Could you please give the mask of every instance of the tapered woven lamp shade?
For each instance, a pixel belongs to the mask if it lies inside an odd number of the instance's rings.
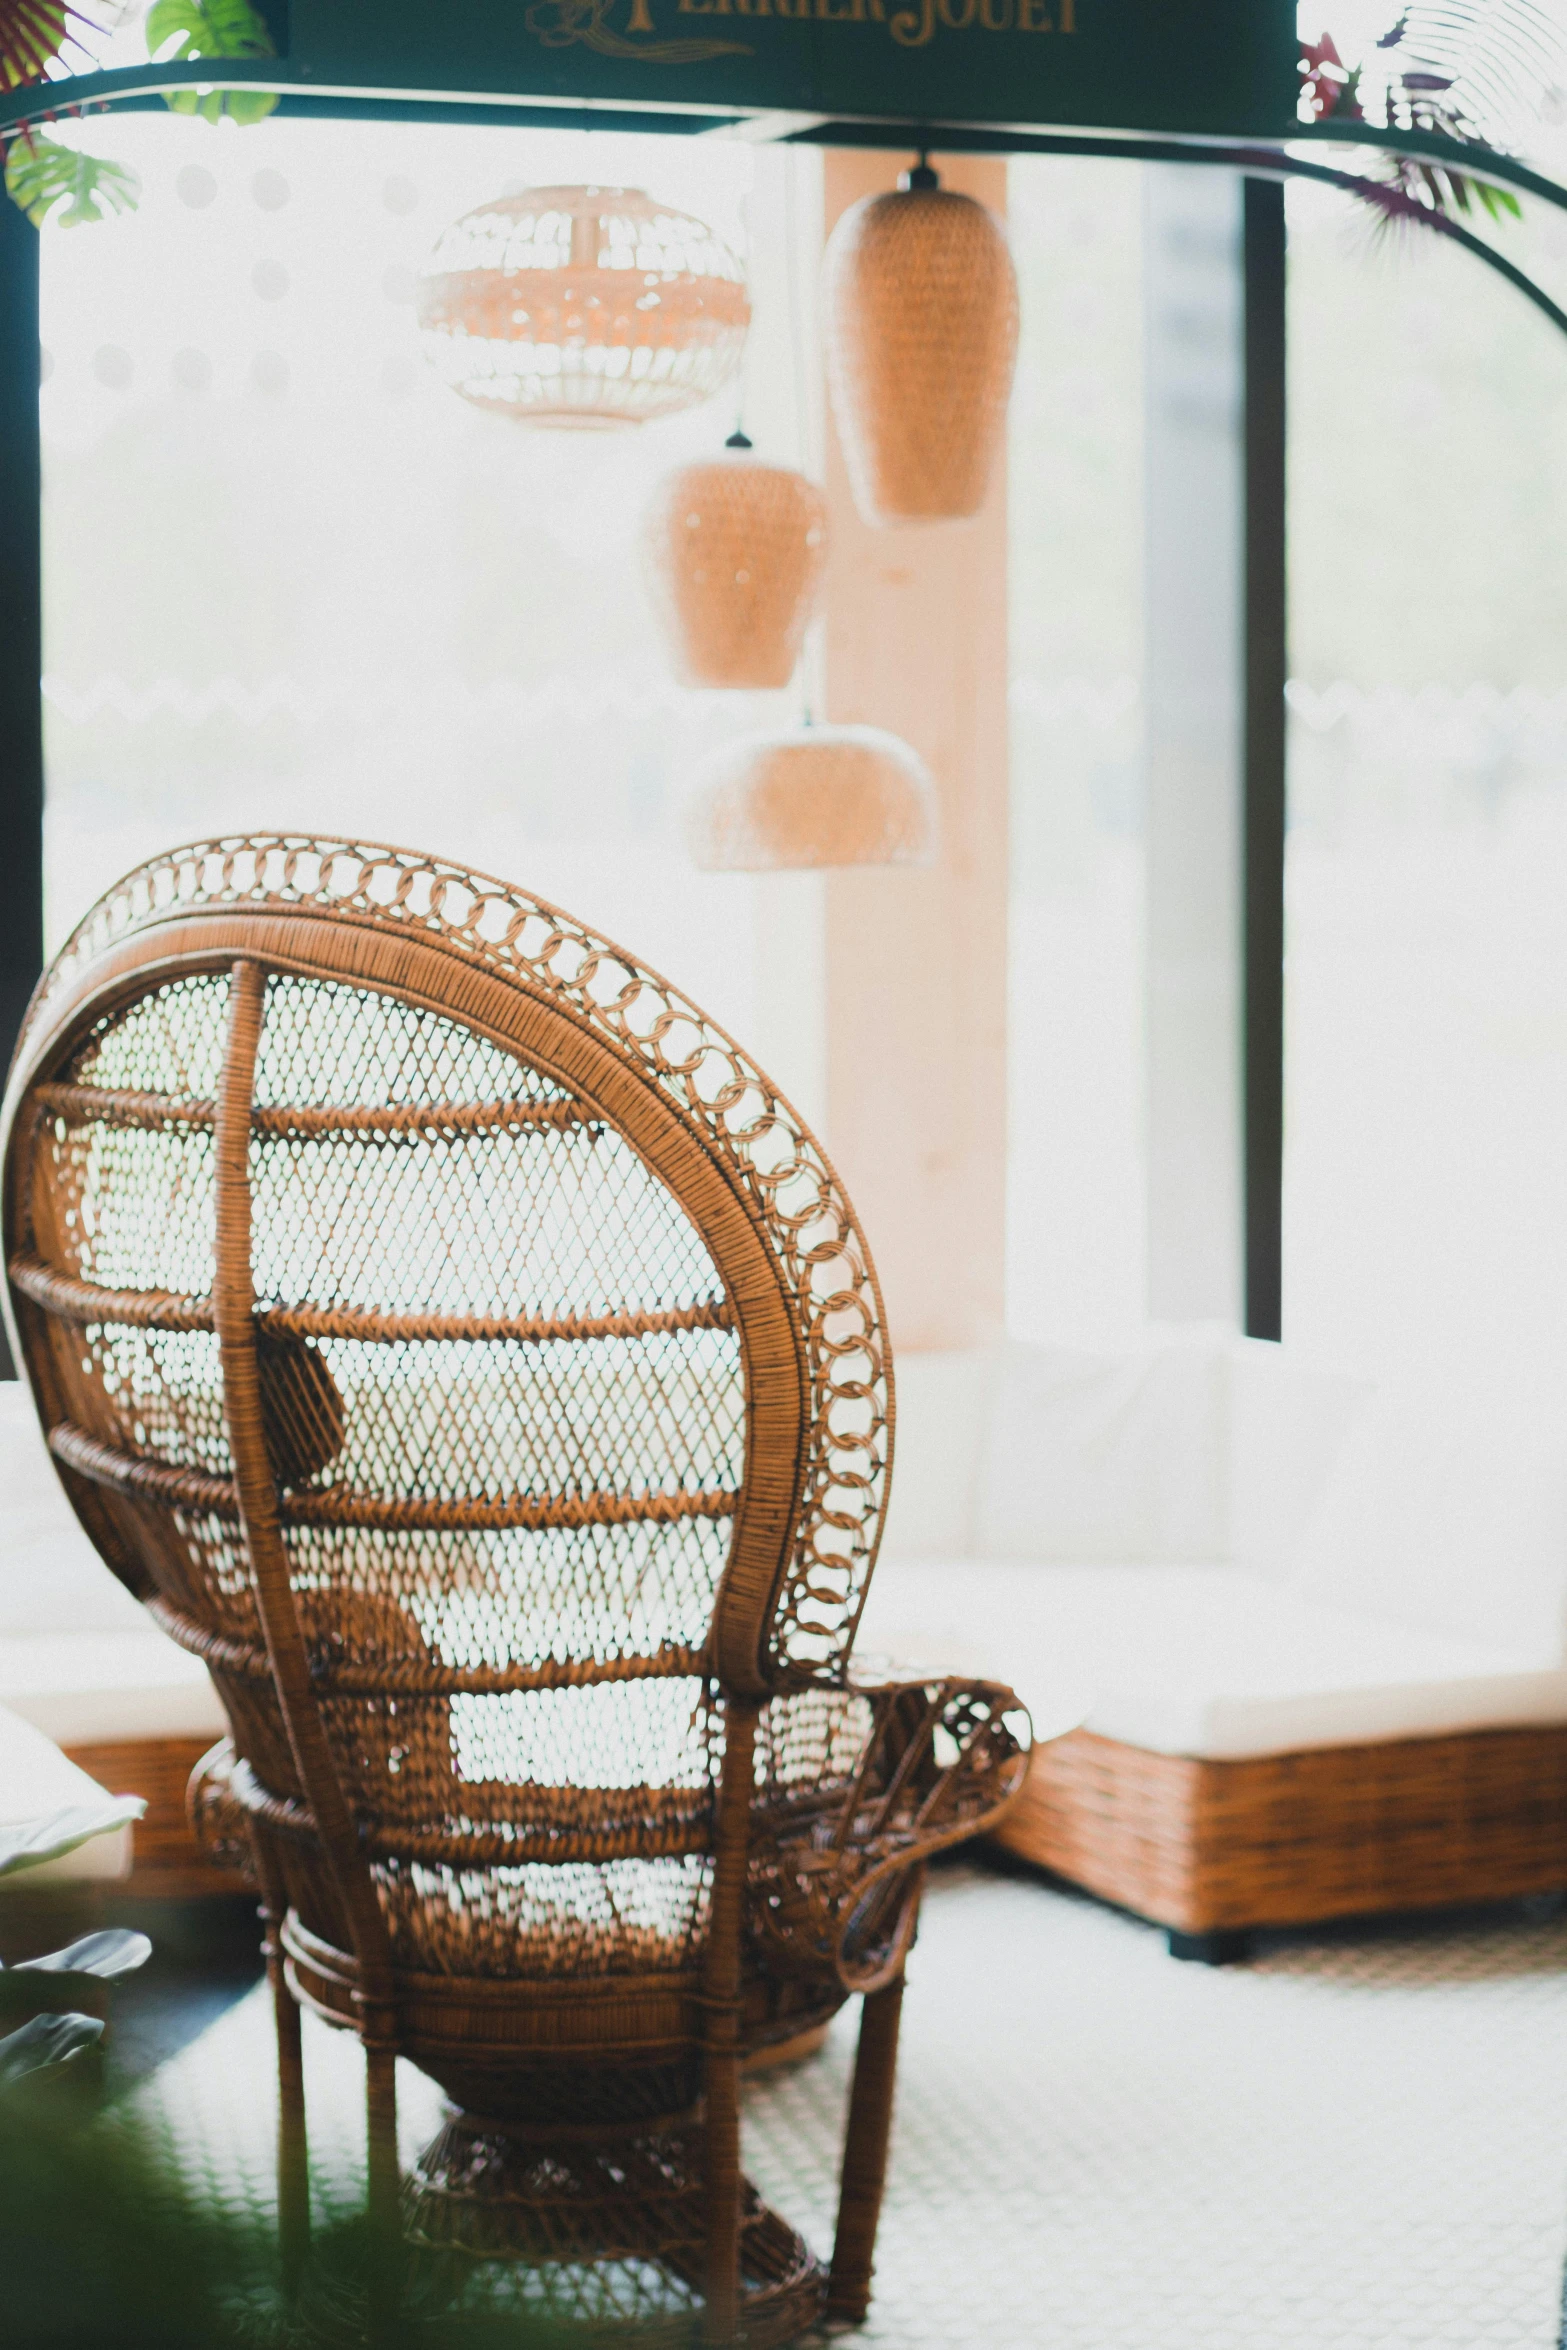
[[[826,504],[821,492],[799,472],[736,455],[680,468],[661,484],[645,516],[644,547],[655,601],[681,681],[694,686],[763,689],[786,686],[795,669],[821,582],[827,547]]]
[[[935,795],[929,772],[913,750],[896,736],[869,726],[808,726],[780,736],[749,738],[725,747],[703,764],[686,809],[686,835],[694,863],[706,871],[751,871],[869,865],[925,865],[933,860],[936,842]]]
[[[968,517],[982,506],[1004,423],[1016,355],[1019,317],[1016,276],[1003,229],[988,208],[967,196],[939,188],[931,181],[860,201],[842,216],[829,241],[826,257],[827,360],[833,408],[857,506],[868,522],[886,525]]]
[[[473,404],[528,422],[556,426],[606,426],[637,423],[698,404],[721,386],[737,365],[751,315],[742,266],[733,253],[697,219],[656,203],[642,191],[554,186],[499,198],[456,221],[440,239],[418,283],[417,314],[426,353],[440,377]]]

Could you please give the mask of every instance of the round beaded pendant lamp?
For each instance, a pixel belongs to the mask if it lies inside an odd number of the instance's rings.
[[[418,282],[417,315],[426,354],[441,378],[475,406],[541,425],[602,427],[639,423],[696,405],[722,386],[738,364],[751,314],[740,260],[702,223],[635,190],[561,186],[504,196],[463,216],[442,234]]]
[[[981,507],[1004,423],[1018,344],[1017,280],[1004,230],[986,206],[945,188],[923,161],[893,192],[863,199],[841,216],[824,257],[827,357],[833,409],[857,505],[868,523],[887,525],[969,517]]]
[[[754,871],[872,865],[927,865],[933,861],[936,842],[935,793],[929,771],[908,744],[883,730],[861,725],[808,725],[788,734],[741,739],[710,756],[698,772],[685,815],[687,841],[696,866],[707,871]]]
[[[827,508],[821,492],[798,471],[756,460],[744,433],[734,434],[722,459],[680,467],[659,486],[645,516],[643,542],[655,603],[682,683],[701,687],[767,689],[786,686],[796,666],[820,587],[827,549]]]

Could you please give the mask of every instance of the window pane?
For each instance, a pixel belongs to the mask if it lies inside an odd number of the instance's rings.
[[[1292,639],[1285,1336],[1354,1363],[1567,1376],[1567,563],[1567,442],[1561,433],[1567,342],[1510,288],[1466,256],[1420,236],[1383,248],[1337,204],[1291,192]],[[1567,276],[1567,226],[1532,204],[1506,250],[1560,293]]]
[[[1021,157],[1008,168],[1009,216],[1022,300],[1022,343],[1012,408],[1010,461],[1012,794],[1008,1320],[1019,1333],[1100,1333],[1142,1319],[1144,1294],[1143,1073],[1143,858],[1138,677],[1141,657],[1141,176],[1137,166]]]
[[[133,163],[144,180],[140,211],[121,222],[43,233],[48,917],[51,945],[120,871],[176,841],[231,829],[331,829],[428,848],[524,883],[666,966],[719,1016],[753,1038],[769,994],[757,973],[756,909],[769,884],[694,872],[679,833],[679,804],[698,756],[730,735],[795,719],[793,694],[693,693],[675,685],[642,585],[638,519],[662,473],[718,449],[741,413],[741,380],[684,416],[612,431],[545,431],[474,411],[438,381],[421,356],[412,305],[415,272],[447,223],[504,189],[563,182],[640,185],[704,220],[738,252],[756,244],[747,415],[762,455],[798,462],[806,412],[790,263],[811,240],[811,159],[710,142],[433,126],[271,121],[239,131],[150,113],[94,122],[85,143]]]

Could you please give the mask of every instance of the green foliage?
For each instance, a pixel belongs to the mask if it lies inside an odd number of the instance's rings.
[[[80,152],[34,131],[16,134],[9,145],[5,165],[5,192],[37,226],[52,214],[65,226],[75,226],[136,209],[141,186],[137,175],[124,165]]]
[[[73,2012],[38,2014],[0,2040],[0,2096],[24,2087],[32,2088],[50,2075],[56,2075],[100,2041],[105,2028],[102,2020]]]
[[[163,53],[180,60],[269,58],[277,54],[265,22],[249,0],[154,0],[144,27],[150,57]],[[226,115],[242,126],[262,120],[278,106],[277,93],[248,88],[215,89],[202,93],[190,87],[165,93],[167,105],[177,113],[196,114],[215,122]]]
[[[43,2101],[0,2094],[0,2340],[7,2350],[367,2350],[371,2275],[391,2259],[402,2273],[403,2303],[374,2334],[377,2350],[567,2350],[561,2331],[522,2309],[468,2310],[464,2297],[475,2263],[460,2259],[453,2279],[434,2261],[379,2243],[362,2216],[316,2228],[301,2303],[290,2312],[281,2296],[278,2245],[270,2214],[247,2197],[242,2176],[225,2173],[223,2147],[215,2146],[200,2190],[169,2159],[167,2136],[112,2108],[94,2117]],[[83,2017],[46,2018],[34,2034],[34,2058],[64,2049]],[[504,2287],[512,2270],[494,2263]]]

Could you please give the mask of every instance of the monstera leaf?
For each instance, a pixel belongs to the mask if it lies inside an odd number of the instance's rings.
[[[268,58],[277,54],[266,24],[250,0],[155,0],[144,25],[149,55],[185,60]],[[212,89],[202,93],[191,87],[164,93],[170,109],[185,114],[197,113],[214,122],[226,115],[238,124],[255,123],[270,114],[278,104],[277,93],[250,89]]]
[[[136,209],[141,186],[137,175],[125,166],[65,146],[35,131],[15,136],[5,157],[5,192],[37,226],[52,213],[63,226],[76,226]]]
[[[105,2027],[101,2019],[73,2012],[38,2015],[0,2040],[0,2097],[15,2093],[25,2085],[30,2090],[49,2076],[58,2077],[68,2065],[78,2062],[101,2040]]]

